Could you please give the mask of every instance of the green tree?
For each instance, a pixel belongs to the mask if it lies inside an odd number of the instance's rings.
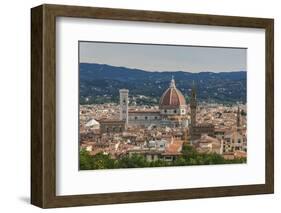
[[[140,168],[147,167],[149,166],[149,162],[146,160],[144,156],[136,154],[133,154],[131,157],[127,156],[125,156],[118,160],[118,168]]]
[[[80,150],[79,161],[79,168],[82,170],[88,170],[93,169],[92,164],[92,158],[89,154],[85,149],[81,149],[83,150]]]
[[[188,162],[183,156],[179,156],[173,163],[174,166],[183,166],[188,164]]]
[[[92,165],[93,169],[111,169],[115,168],[115,160],[110,158],[110,155],[101,153],[99,153],[95,155],[92,158],[92,163],[93,161]]]
[[[177,166],[200,165],[222,164],[226,164],[245,163],[247,158],[239,158],[231,160],[226,160],[221,155],[214,153],[198,153],[195,148],[194,148],[189,145],[184,145],[182,151],[182,155],[178,157],[175,161],[169,162],[159,159],[156,161],[147,161],[144,155],[134,154],[131,156],[126,155],[121,157],[118,159],[112,159],[108,154],[99,153],[93,156],[89,155],[89,153],[84,148],[80,152],[80,170],[101,169],[126,168],[133,168],[156,167]]]
[[[110,169],[115,168],[115,160],[110,158],[110,156],[102,153],[99,153],[93,156],[90,155],[89,152],[84,149],[83,148],[80,152],[80,158],[79,163],[81,171],[82,170],[101,169]]]
[[[184,144],[182,148],[182,152],[183,156],[185,159],[190,158],[196,157],[198,154],[198,153],[195,149],[195,148],[189,145],[185,144]]]
[[[167,162],[163,160],[159,160],[161,159],[154,161],[150,162],[150,167],[163,167],[171,165]]]

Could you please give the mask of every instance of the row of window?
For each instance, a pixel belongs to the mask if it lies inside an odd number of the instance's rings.
[[[111,132],[116,132],[120,131],[120,132],[124,129],[121,127],[113,127],[111,128],[107,127],[106,130],[108,133]]]
[[[176,114],[177,112],[177,110],[172,111]],[[164,112],[165,113],[169,112],[165,109]],[[182,108],[181,112],[184,113],[184,110]]]
[[[241,139],[239,139],[238,138],[237,143],[241,143]],[[226,141],[229,142],[230,142],[230,138],[227,138]],[[232,143],[235,143],[234,139],[232,139]]]
[[[154,120],[157,120],[159,118],[156,116],[155,115]],[[137,115],[136,117],[134,117],[135,120],[139,120],[138,119]],[[148,120],[148,118],[149,117],[145,116],[145,120]]]

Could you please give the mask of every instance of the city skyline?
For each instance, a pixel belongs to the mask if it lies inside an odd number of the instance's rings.
[[[247,71],[247,49],[243,48],[215,47],[187,46],[164,45],[150,44],[115,43],[105,42],[93,42],[79,41],[79,63],[90,63],[105,64],[113,66],[124,67],[135,69],[141,69],[145,71],[155,72],[153,71],[164,72],[168,71],[170,72],[179,71],[196,73],[203,72],[222,72]]]
[[[179,166],[204,165],[247,163],[247,130],[246,105],[238,104],[235,106],[204,104],[198,107],[196,91],[195,87],[192,88],[190,100],[188,104],[181,91],[177,89],[174,79],[171,79],[170,84],[163,93],[158,104],[151,105],[135,104],[133,106],[129,105],[129,96],[130,90],[126,89],[119,89],[119,104],[109,103],[104,103],[88,105],[80,105],[80,151],[79,170],[108,169],[133,168]]]
[[[79,170],[139,168],[229,164],[238,164],[247,163],[247,87],[246,58],[247,50],[242,48],[229,48],[159,45],[94,42],[79,42],[79,99],[80,103],[79,112]],[[187,71],[191,73],[174,71]],[[151,71],[163,71],[157,73]]]

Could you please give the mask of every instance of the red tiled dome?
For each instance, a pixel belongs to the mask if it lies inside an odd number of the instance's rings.
[[[186,104],[185,98],[184,97],[182,93],[177,89],[175,85],[175,80],[174,82],[173,78],[170,84],[170,87],[165,91],[160,99],[160,101],[159,105],[160,109],[167,108],[177,108],[181,106],[185,106]]]

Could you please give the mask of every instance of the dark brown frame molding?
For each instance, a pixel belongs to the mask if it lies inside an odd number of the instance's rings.
[[[274,19],[208,15],[164,12],[134,10],[103,8],[84,7],[56,5],[42,5],[31,9],[31,126],[31,203],[43,208],[107,204],[157,201],[200,198],[260,194],[274,193]],[[259,140],[265,140],[266,148],[265,184],[236,186],[228,186],[188,189],[178,189],[151,191],[112,193],[83,195],[56,196],[56,189],[56,91],[56,54],[56,17],[65,17],[139,21],[150,22],[204,25],[238,27],[257,28],[265,29],[266,51],[266,117],[265,121],[266,127],[266,137]]]

